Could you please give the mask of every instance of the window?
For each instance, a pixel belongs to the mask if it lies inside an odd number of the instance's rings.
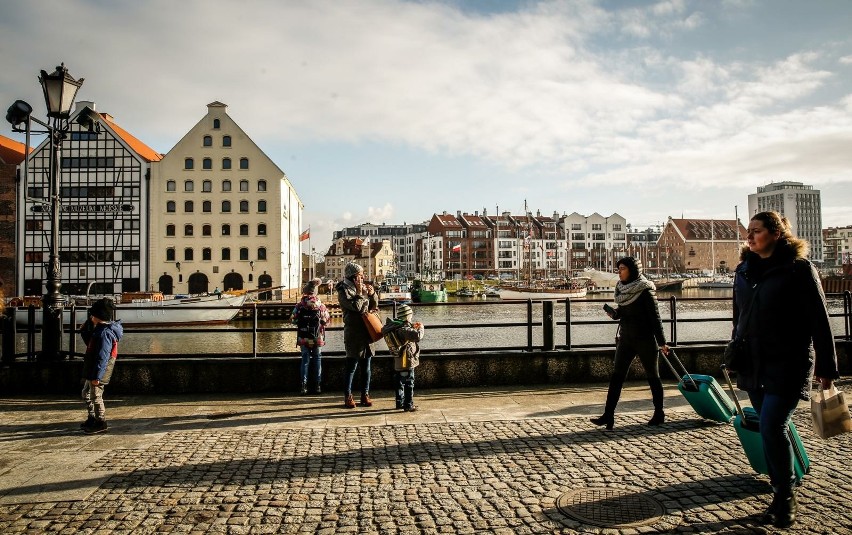
[[[223,261],[227,261],[231,259],[231,257],[230,248],[222,248],[221,253],[221,258]]]
[[[230,213],[231,211],[231,202],[226,200],[222,202],[222,207],[221,211],[224,213]]]
[[[185,192],[193,192],[194,190],[194,184],[192,180],[188,180],[186,181],[185,182]]]
[[[248,180],[241,180],[239,184],[239,191],[244,192],[248,192],[249,190],[249,184]]]
[[[232,189],[231,181],[229,180],[224,180],[222,183],[222,191],[225,192],[230,192]]]
[[[266,224],[258,224],[257,230],[257,234],[260,236],[265,236],[267,233],[267,229]]]
[[[232,168],[231,163],[231,159],[229,158],[223,158],[222,161],[222,169],[225,170],[229,170]]]
[[[202,184],[202,191],[205,192],[212,192],[212,181],[208,180],[204,180]]]
[[[229,236],[230,234],[230,225],[228,224],[223,224],[222,227],[222,235],[225,236]]]
[[[265,213],[267,210],[267,202],[264,200],[259,200],[258,203],[257,207],[257,211],[260,213]]]
[[[267,191],[267,184],[266,180],[260,180],[258,181],[257,190],[259,192],[263,192]]]
[[[212,170],[212,159],[210,158],[204,158],[202,162],[202,168],[205,170]]]
[[[240,169],[245,170],[249,169],[249,162],[248,158],[242,157],[244,158],[240,158],[239,167]]]
[[[167,249],[166,250],[166,261],[172,262],[175,261],[175,249],[173,248],[169,248]]]
[[[193,225],[191,224],[186,224],[184,228],[184,236],[193,236]]]
[[[246,224],[241,224],[239,230],[239,234],[242,236],[248,236],[249,234],[249,226]]]
[[[172,213],[176,212],[176,203],[173,201],[168,201],[166,205],[166,209],[168,213]]]
[[[222,139],[222,146],[225,147],[231,147],[231,136],[228,135],[224,135]]]
[[[208,224],[204,224],[202,228],[202,235],[205,236],[211,236],[212,234],[212,226]]]
[[[176,191],[176,182],[173,180],[168,180],[166,185],[166,189],[168,192],[172,192]]]
[[[241,214],[242,213],[248,213],[249,211],[249,204],[247,200],[241,200],[239,204]]]
[[[170,224],[166,226],[166,236],[175,236],[175,226],[174,224]]]
[[[240,248],[239,254],[240,256],[240,260],[248,260],[249,258],[249,252],[248,248]]]
[[[184,167],[185,170],[190,170],[194,169],[194,162],[193,158],[185,158],[185,162]]]
[[[184,202],[184,211],[187,213],[192,213],[194,210],[194,202],[189,200]]]
[[[203,248],[202,251],[202,260],[209,261],[213,260],[212,259],[212,252],[211,248]]]
[[[209,201],[203,201],[202,206],[202,211],[205,213],[211,213],[212,211],[212,202],[208,200]]]
[[[184,260],[187,261],[192,261],[194,256],[193,249],[191,248],[185,248],[184,251]]]
[[[266,260],[266,248],[264,247],[259,247],[257,253],[257,259],[260,260]]]
[[[215,129],[219,129],[220,127],[220,119],[217,118],[213,120],[213,128]]]
[[[203,138],[203,146],[207,147],[211,147],[212,145],[212,136],[206,135]]]

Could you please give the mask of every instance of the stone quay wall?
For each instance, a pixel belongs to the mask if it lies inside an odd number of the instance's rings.
[[[260,355],[256,358],[225,355],[163,355],[155,358],[119,355],[112,378],[107,390],[109,394],[173,394],[297,392],[300,386],[299,370],[301,360],[299,356]],[[606,383],[611,375],[614,348],[577,350],[441,353],[421,355],[421,365],[416,370],[416,388],[441,388],[592,383]],[[64,394],[80,395],[82,358],[47,363],[19,360],[0,369],[0,395]],[[722,345],[704,345],[678,347],[675,351],[690,372],[721,377]],[[324,356],[322,360],[323,390],[330,392],[344,389],[345,359],[340,356]],[[385,352],[372,359],[372,390],[393,389],[393,360]],[[837,342],[841,375],[852,374],[850,356],[852,342]],[[628,378],[635,380],[644,378],[644,371],[636,358]],[[661,373],[665,381],[675,380],[668,367],[661,361]],[[359,392],[360,382],[357,371],[354,390]]]

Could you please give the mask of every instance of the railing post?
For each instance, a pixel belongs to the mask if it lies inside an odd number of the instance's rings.
[[[252,345],[252,357],[255,358],[257,357],[257,349],[258,327],[258,319],[257,304],[255,301],[252,305]]]
[[[27,342],[27,360],[31,361],[36,359],[35,340],[35,305],[31,304],[27,309],[28,317]]]
[[[565,311],[566,325],[565,336],[567,349],[571,351],[571,302],[570,298],[565,298]]]
[[[670,303],[670,307],[671,327],[670,332],[671,334],[669,342],[671,345],[676,346],[677,344],[677,307],[676,298],[673,294],[669,299]]]
[[[69,334],[68,353],[69,359],[73,358],[76,352],[76,304],[72,302],[70,306],[70,327]]]
[[[0,318],[0,327],[2,327],[2,348],[0,348],[0,362],[5,365],[9,365],[13,364],[15,359],[16,339],[16,307],[8,307],[5,313]]]
[[[844,312],[845,334],[845,338],[847,341],[852,340],[852,293],[847,289],[844,293]]]
[[[549,300],[542,301],[543,309],[543,345],[542,349],[545,351],[551,351],[555,349],[554,334],[554,329],[555,325],[554,320],[554,302]]]
[[[527,303],[527,351],[533,351],[533,311],[532,300],[528,298]]]

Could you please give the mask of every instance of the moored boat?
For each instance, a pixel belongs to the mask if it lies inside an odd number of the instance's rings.
[[[124,325],[182,325],[226,323],[233,319],[247,299],[247,294],[220,293],[194,296],[190,295],[165,296],[159,292],[129,292],[121,295],[116,301],[115,319],[120,319]],[[39,297],[23,299],[20,306],[13,306],[16,310],[16,324],[26,326],[29,322],[28,306],[35,305],[34,325],[42,326],[43,314]],[[78,324],[84,322],[87,307],[92,298],[71,298],[66,302],[76,304],[77,310],[74,322]],[[63,321],[65,325],[70,325],[72,320],[70,306],[63,308],[64,316]]]
[[[552,299],[581,298],[587,296],[587,289],[583,287],[551,288],[545,287],[512,286],[514,287],[501,287],[500,291],[502,299]]]
[[[426,281],[416,280],[412,283],[411,290],[411,297],[414,302],[428,303],[435,302],[447,302],[447,293],[443,283],[438,281]]]
[[[403,278],[393,278],[389,277],[380,284],[378,294],[379,306],[391,306],[396,303],[397,304],[409,303],[412,299],[412,294],[409,289],[409,283]]]

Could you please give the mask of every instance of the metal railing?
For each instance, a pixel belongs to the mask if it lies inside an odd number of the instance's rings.
[[[572,329],[596,325],[616,325],[617,321],[609,319],[572,319],[572,310],[577,304],[610,303],[611,299],[567,299],[561,300],[536,299],[443,303],[419,303],[417,307],[446,306],[511,306],[524,307],[525,321],[476,323],[429,324],[429,331],[476,329],[526,328],[526,339],[524,344],[478,348],[478,352],[490,352],[520,350],[525,351],[614,347],[614,340],[603,343],[579,344],[573,343]],[[670,345],[725,344],[728,339],[679,340],[677,326],[690,323],[731,322],[731,315],[694,318],[678,318],[679,303],[688,302],[730,301],[731,297],[693,297],[679,298],[671,296],[660,300],[660,308],[668,307],[668,318],[663,314],[664,327],[668,327],[668,340]],[[260,327],[259,323],[258,304],[253,303],[240,307],[250,311],[250,327],[169,327],[168,333],[197,333],[212,334],[218,332],[251,334],[252,357],[258,357],[258,334],[295,330],[295,326]],[[26,330],[26,352],[14,354],[16,333],[14,311],[12,317],[4,317],[2,352],[3,362],[8,363],[19,357],[34,359],[36,355],[36,344],[35,307],[28,308],[28,324]],[[831,317],[842,317],[843,333],[835,333],[835,340],[852,341],[852,293],[847,291],[842,294],[829,294],[828,297],[842,299],[843,311],[839,313],[829,313]],[[82,356],[78,349],[78,332],[66,325],[63,332],[68,338],[67,350],[62,353],[71,356]],[[163,328],[137,327],[130,325],[125,327],[125,333],[162,333]],[[469,352],[469,347],[424,349],[424,353],[446,353]],[[556,344],[555,336],[557,327],[564,327],[565,344]],[[76,325],[77,309],[72,304],[70,308],[71,325]],[[556,303],[564,309],[564,320],[556,318]],[[539,346],[534,343],[536,329],[542,332],[542,342]],[[343,355],[344,351],[322,351],[327,356]],[[541,319],[535,319],[535,305],[541,305]],[[330,326],[325,330],[332,332],[344,330],[342,326]],[[127,310],[135,310],[131,305]]]

